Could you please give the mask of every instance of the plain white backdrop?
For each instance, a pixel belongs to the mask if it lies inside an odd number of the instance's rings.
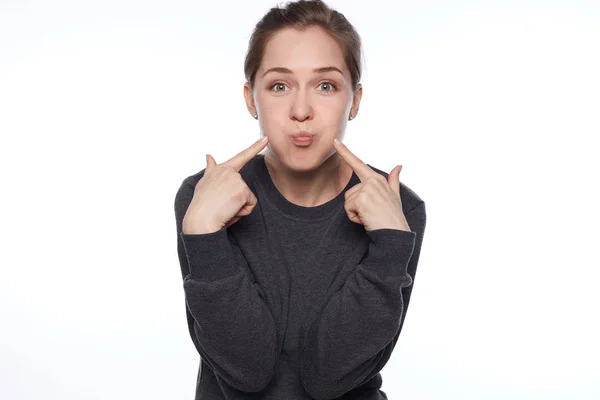
[[[331,1],[327,3],[346,15],[363,37],[365,60],[362,104],[357,118],[349,123],[344,143],[364,161],[388,172],[399,162],[404,165],[400,178],[427,203],[428,220],[414,290],[403,331],[391,359],[382,371],[383,389],[390,399],[600,399],[599,290],[598,143],[600,125],[600,4],[596,1]],[[1,0],[0,9],[1,250],[0,255],[0,398],[8,400],[37,399],[193,399],[199,359],[186,326],[183,285],[176,252],[174,197],[183,179],[203,169],[208,151],[221,163],[259,138],[258,124],[247,112],[243,98],[243,61],[251,29],[275,1],[37,1]]]

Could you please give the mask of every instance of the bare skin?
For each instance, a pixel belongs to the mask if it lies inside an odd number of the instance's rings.
[[[314,207],[326,203],[334,198],[341,193],[351,178],[353,171],[336,153],[330,157],[318,168],[313,171],[299,173],[293,170],[283,171],[284,165],[278,160],[272,160],[276,157],[272,151],[265,151],[265,163],[272,179],[279,192],[289,201],[297,205],[308,207]],[[305,192],[301,192],[304,188]]]
[[[350,180],[353,170],[337,153],[333,143],[334,137],[343,140],[348,120],[357,114],[363,90],[360,83],[356,91],[352,88],[350,71],[345,64],[341,47],[321,28],[311,27],[302,31],[288,27],[276,33],[267,44],[261,65],[257,72],[253,89],[247,82],[244,86],[244,94],[248,110],[253,115],[258,114],[261,136],[269,136],[269,143],[265,152],[265,164],[276,187],[287,200],[300,206],[313,207],[327,202],[339,195]],[[298,131],[305,131],[313,135],[313,142],[307,147],[296,146],[291,136]],[[333,67],[336,69],[315,71],[325,67]]]
[[[196,184],[193,197],[184,217],[182,231],[186,234],[203,234],[216,232],[224,227],[228,227],[235,223],[243,216],[249,215],[257,204],[257,199],[239,173],[240,169],[263,149],[268,142],[268,138],[256,142],[230,159],[218,165],[211,155],[207,153],[207,164],[204,175]]]

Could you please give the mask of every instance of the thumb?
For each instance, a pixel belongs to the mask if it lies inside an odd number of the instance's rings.
[[[213,169],[211,168],[217,165],[217,164],[213,157],[209,154],[206,154],[206,161],[207,163],[206,170]]]
[[[399,194],[400,192],[400,184],[399,177],[402,167],[402,165],[398,165],[389,173],[388,178],[388,183],[395,193]]]

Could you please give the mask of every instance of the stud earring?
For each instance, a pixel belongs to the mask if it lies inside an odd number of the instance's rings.
[[[258,119],[258,115],[256,114],[254,114],[254,118],[257,119]]]

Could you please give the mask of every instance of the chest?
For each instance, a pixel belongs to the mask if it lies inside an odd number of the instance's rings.
[[[247,261],[247,273],[264,294],[265,300],[277,320],[287,319],[290,309],[290,303],[297,310],[302,308],[299,318],[304,319],[319,311],[329,296],[341,287],[350,274],[354,271],[368,250],[369,241],[363,226],[348,220],[343,207],[329,218],[316,222],[303,222],[286,219],[280,214],[271,210],[260,208],[260,201],[251,214],[230,227],[231,232]]]

